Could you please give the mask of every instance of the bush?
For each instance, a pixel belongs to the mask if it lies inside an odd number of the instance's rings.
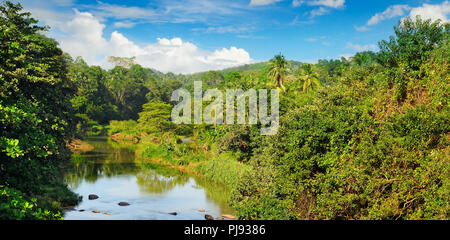
[[[51,211],[39,208],[36,202],[36,198],[27,199],[20,191],[0,185],[0,219],[5,220],[62,220],[61,212],[55,211]]]

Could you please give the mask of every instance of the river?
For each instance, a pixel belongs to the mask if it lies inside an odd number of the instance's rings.
[[[230,191],[223,186],[213,183],[203,178],[194,176],[172,169],[154,164],[146,163],[136,159],[134,150],[116,146],[105,137],[92,137],[85,140],[94,147],[92,151],[73,156],[71,163],[67,167],[65,177],[67,183],[72,190],[84,198],[75,208],[64,211],[64,220],[93,220],[97,219],[104,220],[172,220],[204,220],[206,213],[216,218],[224,214],[233,214],[232,209],[226,204]],[[87,200],[90,194],[98,195],[99,199]],[[128,202],[130,206],[119,206],[118,202]],[[200,212],[202,208],[206,212]],[[94,214],[94,210],[100,212]],[[176,212],[176,215],[169,214]]]

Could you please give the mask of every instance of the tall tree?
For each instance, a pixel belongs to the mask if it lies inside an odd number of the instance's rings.
[[[151,101],[143,105],[143,111],[139,115],[138,123],[141,130],[145,132],[150,134],[154,133],[158,133],[162,136],[163,132],[170,129],[173,124],[170,120],[172,106],[163,102],[159,101]]]
[[[287,70],[289,63],[281,53],[277,55],[269,62],[269,69],[270,69],[268,74],[269,78],[273,80],[276,88],[281,87],[282,90],[285,91],[285,86],[284,88],[283,82],[285,81],[286,75]]]
[[[72,137],[74,132],[73,115],[70,99],[74,91],[67,75],[67,65],[70,59],[58,47],[57,42],[41,34],[48,28],[37,25],[38,21],[31,17],[31,13],[25,12],[20,4],[15,4],[8,1],[0,5],[0,160],[0,219],[38,219],[59,218],[57,206],[65,199],[73,205],[77,203],[75,194],[71,192],[64,183],[58,167],[61,162],[69,157],[65,141]],[[39,203],[43,203],[52,208],[50,213],[45,213],[36,202],[32,200],[36,195]]]
[[[423,20],[418,15],[415,20],[407,17],[399,22],[398,26],[394,26],[395,36],[391,36],[388,41],[384,40],[379,42],[380,54],[385,65],[396,67],[403,64],[415,71],[419,70],[422,63],[428,58],[430,51],[442,46],[448,39],[450,28],[450,24],[447,22],[443,23],[439,20],[432,22],[431,19]]]
[[[310,64],[305,64],[302,68],[302,72],[303,72],[302,76],[300,78],[302,82],[302,91],[305,92],[306,92],[315,87],[316,87],[320,86],[320,83],[318,74],[314,72],[313,66]]]

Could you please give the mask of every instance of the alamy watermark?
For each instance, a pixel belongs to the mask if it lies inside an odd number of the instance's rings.
[[[249,124],[253,125],[258,124],[258,118],[261,125],[261,135],[273,135],[277,134],[279,126],[279,89],[270,89],[270,114],[268,111],[268,89],[259,89],[258,91],[251,89],[244,92],[242,89],[226,89],[225,122],[224,119],[224,99],[222,91],[215,89],[208,89],[203,94],[201,81],[194,81],[194,94],[193,113],[194,119],[193,124],[200,124],[204,123],[212,125],[215,124],[225,124],[229,125],[236,124]],[[181,88],[174,91],[171,97],[171,101],[179,101],[182,97],[182,101],[177,104],[172,110],[171,117],[174,124],[192,124],[192,111],[191,93],[185,89]],[[203,101],[208,102],[214,99],[215,100],[203,108]],[[245,110],[248,105],[248,112]],[[237,111],[236,118],[235,118],[235,111]]]

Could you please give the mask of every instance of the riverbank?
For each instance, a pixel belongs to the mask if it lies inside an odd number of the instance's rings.
[[[229,206],[227,202],[230,196],[230,189],[200,176],[173,168],[163,164],[156,164],[136,157],[136,146],[132,147],[113,142],[109,137],[90,137],[85,140],[94,147],[94,151],[79,154],[73,162],[67,166],[66,180],[72,190],[83,197],[83,201],[77,206],[67,210],[64,219],[191,219],[200,220],[205,219],[205,214],[221,220],[224,216],[233,216],[234,212]],[[119,205],[120,201],[130,204],[126,206]],[[96,194],[99,198],[88,198],[92,194]]]
[[[82,139],[74,139],[66,142],[66,146],[70,149],[72,153],[77,154],[83,153],[86,152],[91,151],[95,148],[94,147],[86,142],[81,140]]]
[[[215,144],[210,145],[195,139],[190,139],[186,137],[181,137],[173,138],[168,137],[161,140],[154,136],[139,137],[139,141],[135,142],[134,144],[130,144],[129,138],[118,138],[117,135],[129,135],[128,133],[115,133],[108,138],[120,145],[136,148],[136,157],[146,163],[161,165],[201,177],[233,189],[237,184],[239,178],[246,173],[252,170],[251,166],[245,164],[238,161],[236,157],[231,152],[219,154]]]

